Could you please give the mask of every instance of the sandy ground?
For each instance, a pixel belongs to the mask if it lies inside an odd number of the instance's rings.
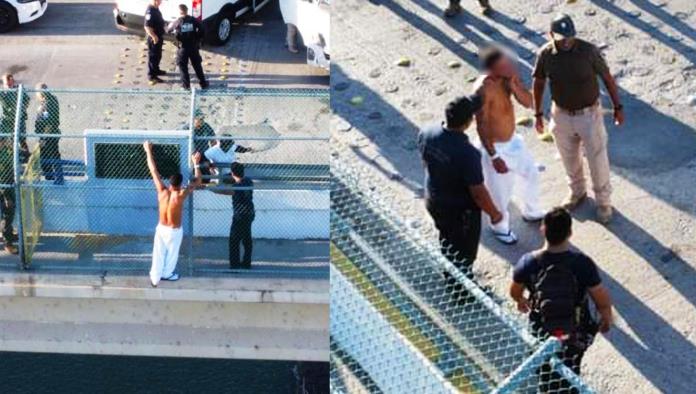
[[[493,39],[518,54],[520,71],[527,83],[537,48],[544,43],[549,21],[558,11],[572,14],[581,37],[600,45],[619,84],[628,122],[621,128],[614,127],[607,116],[616,216],[611,225],[603,226],[594,221],[594,204],[590,201],[575,212],[574,244],[596,260],[615,301],[617,324],[610,334],[598,339],[585,358],[583,376],[598,392],[625,393],[689,393],[696,379],[696,189],[693,185],[696,178],[696,64],[696,4],[687,0],[657,1],[638,0],[594,1],[536,1],[492,2],[498,11],[490,19],[480,15],[474,0],[464,0],[465,13],[447,21],[440,17],[446,1],[410,0],[343,1],[333,5],[334,63],[332,67],[332,107],[336,115],[331,130],[339,158],[371,169],[377,178],[375,188],[389,198],[409,222],[434,240],[435,234],[422,202],[422,171],[414,140],[419,126],[440,121],[445,103],[458,94],[470,93],[477,68],[476,48]],[[523,253],[543,245],[537,227],[519,221],[519,209],[512,207],[514,228],[521,240],[514,248],[500,245],[488,234],[483,235],[481,252],[475,268],[479,279],[504,300],[512,265]],[[549,207],[559,203],[567,192],[563,169],[553,145],[539,141],[530,127],[519,127],[527,143],[544,169],[542,180],[543,203]],[[403,57],[411,61],[408,67],[396,65]],[[518,117],[532,112],[517,108]]]

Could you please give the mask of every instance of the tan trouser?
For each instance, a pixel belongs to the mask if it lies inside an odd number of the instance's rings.
[[[571,115],[554,104],[552,107],[550,128],[564,165],[571,191],[575,197],[586,193],[586,182],[583,169],[581,146],[583,146],[585,155],[587,159],[597,205],[611,205],[610,196],[612,190],[610,180],[610,171],[607,147],[607,134],[603,121],[602,108],[598,103],[581,114]]]

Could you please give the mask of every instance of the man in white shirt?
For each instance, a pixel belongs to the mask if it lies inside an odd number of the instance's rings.
[[[221,140],[216,141],[214,145],[207,149],[204,154],[209,161],[213,174],[217,176],[224,175],[228,175],[230,172],[230,164],[236,161],[236,153],[240,153],[253,152],[252,148],[246,147],[236,144],[234,140],[230,138],[230,134],[223,134]]]

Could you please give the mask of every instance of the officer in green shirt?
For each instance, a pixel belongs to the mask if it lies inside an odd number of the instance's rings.
[[[18,250],[14,245],[15,238],[12,225],[14,220],[15,212],[15,201],[14,178],[12,144],[12,137],[0,137],[0,207],[1,211],[0,222],[0,231],[4,239],[4,248],[8,253],[17,254]]]
[[[14,134],[14,128],[17,105],[17,99],[18,93],[16,83],[12,74],[5,74],[2,78],[4,90],[0,90],[0,108],[2,108],[2,117],[0,120],[0,133],[7,134]],[[23,94],[22,101],[20,108],[19,129],[20,135],[24,135],[26,131],[27,111],[30,101],[29,95]],[[27,157],[29,152],[26,142],[26,138],[22,137],[20,141],[21,155]]]
[[[40,84],[35,88],[40,89],[36,95],[39,106],[37,111],[35,123],[35,134],[60,135],[60,109],[58,100],[56,96],[46,90],[47,86],[44,84]],[[39,142],[41,147],[41,162],[42,172],[47,180],[55,180],[56,184],[63,184],[63,175],[62,166],[60,162],[59,137],[49,137],[47,138],[40,138]]]

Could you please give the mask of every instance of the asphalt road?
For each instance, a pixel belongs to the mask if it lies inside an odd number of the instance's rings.
[[[115,29],[112,12],[115,2],[107,0],[73,0],[59,2],[51,1],[43,17],[1,37],[0,54],[0,72],[14,73],[18,82],[31,86],[41,81],[52,87],[77,88],[137,88],[178,89],[178,72],[174,64],[174,45],[166,42],[162,68],[170,72],[165,84],[152,87],[147,84],[146,65],[142,56],[144,48],[141,36],[121,32]],[[208,47],[203,50],[204,68],[209,77],[213,87],[244,86],[302,87],[327,87],[329,79],[327,71],[306,65],[304,53],[290,54],[284,47],[285,29],[277,2],[270,2],[258,14],[247,16],[235,24],[231,40],[224,47]]]

